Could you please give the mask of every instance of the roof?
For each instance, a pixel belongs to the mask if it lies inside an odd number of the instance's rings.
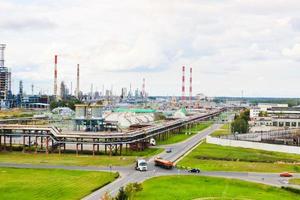
[[[96,104],[75,104],[75,107],[104,107],[102,105]]]
[[[112,111],[114,112],[125,112],[140,113],[155,113],[156,111],[157,110],[151,109],[145,109],[137,108],[133,109],[123,108],[117,108]]]

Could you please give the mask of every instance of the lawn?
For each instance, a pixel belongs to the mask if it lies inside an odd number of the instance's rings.
[[[300,178],[292,178],[294,179],[290,179],[289,182],[290,184],[299,185],[300,185]]]
[[[178,163],[178,166],[191,167],[196,167],[208,171],[238,171],[261,172],[280,172],[285,171],[296,172],[300,172],[300,164],[293,164],[300,162],[300,155],[275,152],[252,149],[241,148],[235,147],[227,147],[218,145],[203,143],[196,148]]]
[[[80,199],[97,189],[113,181],[118,177],[118,173],[98,172],[78,171],[74,170],[48,169],[27,169],[5,168],[0,168],[0,175],[1,179],[0,184],[0,199],[19,200],[17,199],[28,200],[36,199],[41,200],[61,200]]]
[[[210,121],[208,122],[206,122],[200,123],[192,128],[191,130],[191,134],[187,134],[185,133],[189,130],[184,129],[180,132],[172,135],[172,136],[165,140],[157,141],[157,145],[164,145],[177,143],[185,140],[195,134],[209,127],[214,123]]]
[[[33,112],[27,111],[20,109],[13,109],[11,110],[1,110],[0,113],[0,119],[16,118],[25,117],[31,117],[35,114]]]
[[[57,165],[78,166],[106,166],[110,165],[117,166],[129,165],[134,163],[137,157],[149,157],[159,153],[163,151],[162,149],[154,148],[149,148],[144,151],[136,152],[132,151],[128,151],[125,156],[119,156],[97,155],[94,156],[90,155],[85,155],[83,154],[76,156],[76,154],[50,154],[47,155],[43,153],[37,154],[32,153],[12,152],[0,152],[0,163],[14,163],[37,164]]]
[[[135,200],[144,200],[151,199],[168,200],[172,199],[177,200],[204,199],[252,199],[261,200],[274,199],[295,200],[300,198],[297,194],[275,187],[254,183],[239,180],[231,179],[209,177],[195,176],[163,176],[161,177],[157,177],[146,180],[143,184],[143,190],[135,195]]]
[[[226,124],[225,124],[222,126],[217,130],[212,133],[211,136],[217,137],[226,135],[230,135],[231,134],[230,129],[230,124],[228,123]]]

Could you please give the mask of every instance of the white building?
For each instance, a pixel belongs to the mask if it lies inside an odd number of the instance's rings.
[[[261,111],[267,111],[268,109],[277,108],[287,108],[288,106],[288,104],[280,104],[264,103],[259,103],[257,107],[260,108]]]
[[[258,108],[251,108],[250,111],[250,119],[254,119],[259,117],[259,112],[260,114],[261,109],[257,107]]]

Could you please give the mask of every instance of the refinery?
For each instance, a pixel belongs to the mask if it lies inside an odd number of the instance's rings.
[[[211,120],[223,112],[224,108],[203,95],[192,96],[192,68],[189,68],[188,72],[189,79],[188,98],[186,94],[186,66],[179,67],[182,77],[181,97],[150,97],[146,90],[146,82],[144,77],[142,80],[141,89],[137,89],[133,92],[131,86],[129,90],[125,87],[120,91],[120,96],[113,95],[112,90],[107,90],[104,92],[93,91],[92,85],[89,94],[84,94],[80,89],[80,64],[76,65],[76,86],[74,93],[66,87],[63,80],[58,88],[59,55],[54,55],[53,95],[25,95],[23,92],[23,81],[19,82],[19,94],[13,95],[10,88],[11,74],[4,64],[4,50],[6,45],[3,44],[1,51],[1,67],[4,74],[1,80],[1,85],[3,96],[1,100],[2,110],[14,109],[21,109],[33,112],[33,116],[0,120],[0,129],[2,133],[0,137],[0,145],[4,145],[4,149],[11,149],[21,147],[23,152],[34,147],[35,152],[60,152],[72,151],[78,153],[86,151],[90,151],[93,155],[102,151],[106,154],[122,154],[122,149],[143,150],[151,144],[150,139],[155,141],[169,136],[184,129],[189,133],[190,129],[203,121]],[[63,101],[72,102],[72,105],[60,106],[59,102]]]
[[[300,1],[290,0],[239,1],[235,0],[217,1],[158,1],[140,0],[106,1],[60,0],[40,1],[0,0],[0,181],[0,200],[190,200],[203,199],[300,200],[300,109],[299,86],[300,38]]]

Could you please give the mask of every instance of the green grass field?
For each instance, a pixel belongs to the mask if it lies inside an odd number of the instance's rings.
[[[126,156],[118,156],[98,155],[94,156],[90,155],[84,155],[84,154],[76,156],[76,154],[49,154],[47,155],[43,153],[37,154],[32,153],[12,152],[0,152],[0,163],[13,163],[37,164],[56,165],[79,166],[106,166],[110,165],[117,166],[129,165],[135,162],[137,157],[149,157],[157,154],[163,151],[163,149],[153,148],[149,148],[144,151],[137,152],[135,151],[128,151]]]
[[[60,200],[80,199],[93,191],[111,182],[117,178],[118,174],[105,172],[93,172],[69,170],[53,169],[50,170],[46,169],[27,169],[5,168],[0,168],[0,175],[1,179],[0,184],[0,199],[19,200],[19,199],[26,200],[53,200],[51,199]]]
[[[300,198],[297,194],[278,188],[261,184],[247,182],[245,181],[231,179],[207,177],[195,176],[164,176],[162,177],[157,177],[146,180],[143,184],[143,190],[135,195],[135,199],[138,200],[156,199],[159,200],[179,200],[202,199],[208,200],[217,199],[226,199],[230,200],[235,199],[244,200],[248,199],[265,200],[274,199],[295,200]]]
[[[172,136],[165,140],[157,141],[157,145],[164,145],[177,143],[185,140],[195,134],[209,127],[214,123],[212,122],[204,122],[202,123],[201,123],[191,129],[191,134],[184,134],[186,133],[186,129],[184,129],[179,133],[173,134]]]
[[[230,124],[228,123],[226,124],[225,124],[222,126],[217,130],[212,133],[211,136],[217,137],[226,135],[230,135],[231,134],[230,129]]]
[[[292,178],[294,179],[290,179],[289,182],[291,184],[300,185],[300,178]]]
[[[296,172],[300,172],[300,164],[293,164],[300,162],[300,155],[275,152],[252,149],[241,148],[235,147],[228,147],[217,145],[204,143],[200,145],[178,163],[178,166],[191,167],[196,167],[208,171],[238,171],[261,172],[280,172],[285,171]]]

